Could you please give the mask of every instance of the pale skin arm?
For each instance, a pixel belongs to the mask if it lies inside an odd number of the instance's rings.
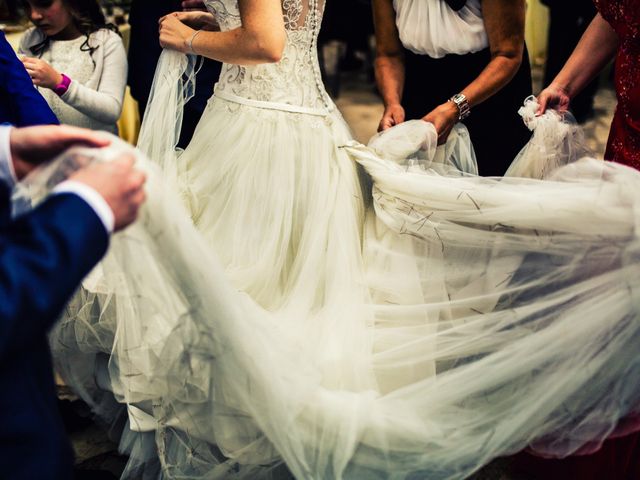
[[[539,94],[538,99],[540,106],[538,114],[542,114],[548,108],[554,108],[562,112],[569,108],[570,100],[595,78],[615,55],[619,44],[619,38],[607,21],[603,19],[601,15],[597,14],[583,35],[571,56],[563,68],[550,85]]]
[[[451,92],[451,96],[463,92],[472,108],[494,95],[511,81],[520,67],[524,50],[524,31],[526,7],[526,0],[482,0],[482,7],[484,22],[488,37],[491,54],[491,60],[477,78],[460,92]],[[402,85],[404,81],[404,69],[400,55],[392,53],[401,50],[399,37],[394,24],[393,29],[387,23],[394,23],[395,13],[392,8],[392,0],[374,0],[374,18],[378,19],[384,29],[381,36],[377,35],[378,40],[385,42],[379,51],[376,63],[377,74],[384,79],[378,81],[382,91],[386,107],[385,116],[398,106],[402,93]],[[434,124],[438,133],[440,143],[444,142],[458,119],[459,113],[455,104],[447,101],[428,113],[423,119]],[[384,118],[380,125],[382,129],[388,128],[395,123]],[[387,54],[381,56],[380,51]]]
[[[245,65],[252,65],[278,62],[282,55],[286,40],[286,34],[282,9],[280,0],[240,0],[239,4],[242,26],[238,28],[224,32],[201,31],[195,38],[192,45],[196,54],[227,63]],[[189,41],[197,31],[179,20],[180,13],[176,12],[160,19],[160,42],[163,47],[172,49],[185,53],[189,53]]]
[[[385,111],[379,125],[378,130],[385,130],[405,121],[405,111],[401,105],[401,101],[405,79],[404,55],[395,21],[395,13],[391,0],[373,0],[373,12],[376,40],[375,74],[378,88],[382,96],[385,107]]]

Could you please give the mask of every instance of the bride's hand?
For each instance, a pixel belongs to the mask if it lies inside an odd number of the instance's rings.
[[[433,124],[438,134],[438,145],[445,143],[448,137],[459,118],[459,111],[457,106],[453,102],[449,101],[437,107],[423,118],[424,121]]]
[[[563,112],[568,110],[570,105],[570,96],[565,88],[557,84],[552,83],[540,93],[537,98],[539,104],[539,108],[536,114],[541,115],[549,108],[551,108]]]
[[[188,42],[195,32],[195,30],[182,22],[178,16],[186,12],[176,12],[161,18],[159,21],[160,45],[164,48],[175,50],[184,53],[188,53]]]
[[[387,106],[378,127],[378,132],[383,131],[388,129],[405,121],[405,112],[403,107],[399,104],[394,104]]]

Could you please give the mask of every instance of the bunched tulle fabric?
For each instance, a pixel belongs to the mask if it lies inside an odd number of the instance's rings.
[[[565,156],[545,181],[523,178],[486,179],[462,172],[455,165],[473,168],[472,150],[462,129],[437,150],[434,127],[416,121],[376,138],[368,148],[351,142],[339,117],[319,119],[213,101],[191,145],[169,177],[137,151],[138,165],[149,172],[148,200],[139,223],[113,239],[109,255],[71,304],[53,340],[62,374],[103,416],[113,415],[111,398],[128,407],[131,476],[150,475],[165,478],[259,478],[279,475],[283,462],[296,478],[463,478],[493,458],[530,446],[541,453],[562,456],[605,438],[639,404],[638,217],[640,174],[626,167],[592,159]],[[540,128],[517,162],[528,171],[542,171],[552,152],[544,150],[545,142],[555,147],[580,136],[551,113],[540,122],[554,122],[557,128]],[[111,148],[99,151],[76,150],[29,182],[29,195],[36,199],[76,165],[95,158],[104,162],[129,149],[115,140]],[[370,194],[362,194],[353,158],[372,179]],[[261,118],[250,137],[242,132],[243,117]],[[271,165],[260,164],[271,149]]]

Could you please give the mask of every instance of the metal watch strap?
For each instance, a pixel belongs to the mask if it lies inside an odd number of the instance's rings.
[[[459,113],[459,120],[463,120],[469,116],[471,112],[471,109],[468,101],[465,95],[461,93],[459,93],[448,99],[452,102],[457,106]]]

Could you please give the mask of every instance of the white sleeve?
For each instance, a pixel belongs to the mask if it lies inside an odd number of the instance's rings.
[[[72,193],[78,196],[86,202],[96,213],[102,222],[108,234],[110,234],[114,231],[115,223],[115,219],[114,214],[111,208],[101,195],[94,189],[82,183],[70,179],[59,184],[53,189],[52,194]]]
[[[100,48],[105,49],[103,70],[97,90],[88,87],[77,82],[72,78],[68,90],[60,97],[63,101],[89,117],[104,123],[116,123],[121,115],[127,79],[127,57],[121,38],[115,34],[109,35]]]
[[[10,132],[12,127],[8,125],[0,125],[0,181],[12,189],[17,180],[11,155],[10,144]]]

